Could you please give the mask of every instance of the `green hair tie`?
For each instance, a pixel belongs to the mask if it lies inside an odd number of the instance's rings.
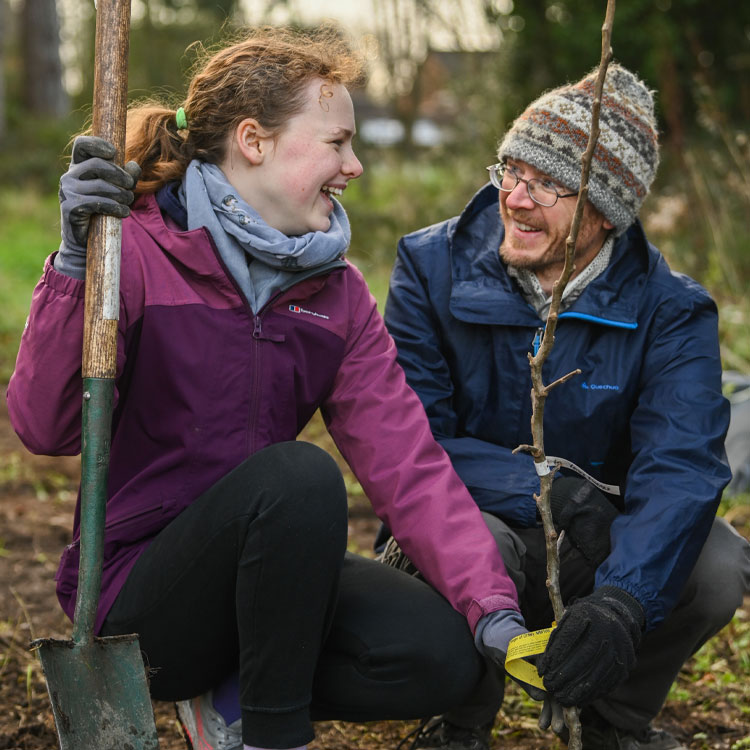
[[[186,113],[183,107],[179,107],[176,112],[175,117],[177,128],[179,130],[187,129],[188,126]]]

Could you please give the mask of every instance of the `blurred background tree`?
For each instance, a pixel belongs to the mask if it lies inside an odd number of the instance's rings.
[[[6,102],[5,79],[5,39],[6,35],[4,31],[7,27],[7,23],[8,13],[6,0],[0,0],[0,143],[2,143],[6,130]]]
[[[58,119],[66,117],[70,111],[69,98],[63,82],[63,71],[60,53],[60,32],[55,0],[27,0],[21,5],[20,22],[20,31],[23,75],[21,90],[24,109],[33,115]]]
[[[613,45],[616,60],[636,71],[658,91],[659,110],[664,134],[663,143],[670,148],[684,148],[686,138],[695,134],[701,105],[699,86],[710,85],[719,109],[733,122],[747,122],[750,115],[750,4],[723,0],[629,0],[618,5]],[[499,12],[495,2],[485,2],[486,11],[504,30],[506,51],[502,63],[503,73],[512,91],[512,106],[516,109],[540,91],[580,77],[583,61],[593,61],[600,44],[601,4],[598,0],[525,0],[509,13]]]

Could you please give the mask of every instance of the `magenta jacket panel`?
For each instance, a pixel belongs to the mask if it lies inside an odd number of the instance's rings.
[[[421,402],[411,390],[395,360],[395,349],[361,273],[347,261],[280,291],[255,316],[221,264],[207,230],[179,231],[167,227],[153,195],[139,198],[123,227],[118,346],[102,586],[96,626],[98,632],[131,567],[156,534],[202,493],[254,452],[277,442],[293,440],[319,407],[335,442],[362,485],[375,510],[426,577],[474,627],[482,615],[498,609],[518,609],[516,591],[474,501],[456,475],[445,452],[434,442]],[[73,456],[81,451],[81,363],[84,283],[55,272],[50,257],[33,295],[30,315],[7,394],[10,417],[20,438],[32,453]],[[57,592],[64,610],[72,619],[77,587],[80,507],[76,509],[72,542],[63,553],[57,576]]]

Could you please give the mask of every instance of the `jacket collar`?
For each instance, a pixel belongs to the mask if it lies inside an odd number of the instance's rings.
[[[223,265],[208,230],[204,227],[191,230],[183,229],[186,225],[186,216],[173,190],[167,185],[156,194],[146,194],[139,196],[132,207],[131,216],[166,254],[172,257],[185,269],[217,286],[223,294],[231,298],[243,297],[232,280],[231,275]],[[340,258],[318,268],[299,273],[278,291],[283,293],[293,286],[305,282],[305,293],[312,294],[326,283],[326,278],[330,272],[347,267],[347,262]],[[171,221],[165,221],[165,213]]]
[[[182,229],[169,212],[171,222],[167,222],[155,194],[146,194],[138,197],[132,208],[131,215],[135,220],[167,254],[176,259],[182,265],[197,275],[204,276],[224,275],[209,233],[205,228],[190,230]]]
[[[450,312],[464,322],[495,325],[539,326],[542,322],[533,308],[526,303],[517,285],[509,276],[499,256],[498,249],[504,236],[504,228],[499,214],[497,189],[488,184],[475,194],[461,215],[448,227],[452,280]],[[616,241],[609,267],[587,287],[573,305],[560,317],[581,318],[600,324],[631,329],[637,327],[637,312],[645,278],[653,269],[659,257],[658,252],[647,243],[641,223],[637,221]]]

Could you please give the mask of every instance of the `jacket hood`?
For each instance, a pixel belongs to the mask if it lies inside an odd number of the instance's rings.
[[[146,194],[138,197],[131,210],[131,216],[135,223],[152,238],[161,249],[187,269],[199,276],[209,276],[213,278],[226,277],[216,253],[197,253],[194,246],[206,243],[213,247],[213,242],[207,229],[201,228],[192,230],[182,229],[175,221],[167,222],[155,194]]]

